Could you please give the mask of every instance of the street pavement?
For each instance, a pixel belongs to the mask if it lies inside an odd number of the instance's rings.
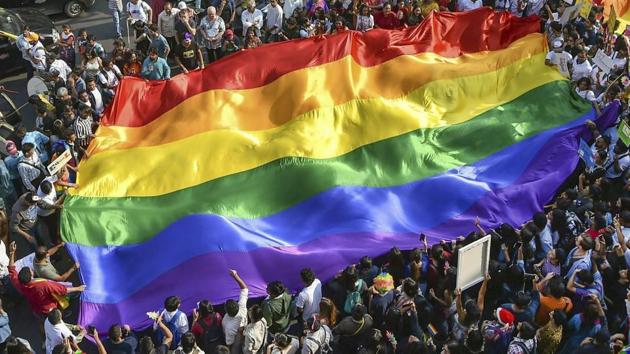
[[[70,24],[75,34],[81,29],[86,29],[88,33],[94,34],[99,42],[103,44],[107,52],[112,48],[112,44],[115,34],[111,18],[107,6],[107,0],[97,0],[96,5],[77,18],[69,19],[62,15],[51,17],[61,32],[61,24]],[[36,353],[46,353],[42,348],[43,338],[40,334],[37,324],[27,305],[24,301],[4,303],[10,318],[10,326],[14,335],[28,340]],[[26,85],[26,75],[22,73],[0,80],[0,84],[11,90],[19,93],[13,94],[8,94],[18,107],[23,105],[27,102]],[[26,104],[21,111],[24,122],[28,126],[33,126],[35,113],[31,105]],[[17,240],[18,246],[18,258],[25,256],[30,252],[28,245],[22,240]],[[63,257],[68,261],[55,264],[62,273],[72,265],[67,257]],[[71,315],[65,319],[69,324],[75,321],[78,310],[74,308]],[[76,273],[70,280],[76,285],[79,281]],[[94,347],[86,346],[87,352],[96,352]]]

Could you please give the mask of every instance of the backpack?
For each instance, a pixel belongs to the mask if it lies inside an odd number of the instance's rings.
[[[166,327],[171,331],[173,337],[170,348],[171,350],[175,350],[178,346],[180,342],[181,338],[181,333],[179,333],[177,326],[177,321],[181,316],[185,316],[183,312],[177,310],[173,317],[167,322],[165,322]],[[163,343],[164,335],[159,329],[156,335],[156,340],[158,344]]]
[[[199,345],[204,352],[209,352],[221,339],[221,323],[218,318],[219,314],[215,313],[213,317],[211,317],[211,322],[209,326],[204,319],[199,320],[197,323],[202,327],[203,331]]]
[[[321,329],[325,330],[324,331],[324,337],[325,339],[323,343],[322,343],[317,339],[313,337],[306,337],[305,340],[309,340],[313,342],[317,345],[318,349],[313,354],[332,354],[333,350],[331,346],[332,334],[326,325],[322,325]]]
[[[362,299],[361,294],[359,291],[364,283],[363,280],[360,279],[355,282],[354,290],[348,294],[344,303],[344,312],[349,314],[356,305],[362,303]]]

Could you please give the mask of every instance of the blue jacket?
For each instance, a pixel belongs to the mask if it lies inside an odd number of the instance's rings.
[[[144,61],[141,74],[145,79],[152,80],[163,80],[170,79],[170,68],[167,62],[164,58],[159,57],[154,61],[147,57]]]

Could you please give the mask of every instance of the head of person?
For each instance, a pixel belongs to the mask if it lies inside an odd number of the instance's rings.
[[[166,14],[170,15],[172,13],[172,9],[173,5],[170,1],[166,1],[163,6],[163,9]]]
[[[149,50],[149,54],[148,57],[149,57],[151,61],[157,61],[158,57],[158,52],[156,48],[155,47],[151,47]]]
[[[35,155],[35,148],[34,144],[30,143],[25,143],[23,144],[22,145],[22,150],[25,158],[30,158]]]
[[[182,336],[180,344],[184,353],[191,353],[196,347],[196,342],[194,334],[191,332],[187,332]]]
[[[138,3],[139,0],[130,0],[130,2],[134,4],[134,5]]]
[[[26,38],[30,36],[30,33],[31,29],[29,25],[24,25],[22,28],[22,34],[24,38]]]
[[[207,16],[209,20],[213,21],[215,20],[217,16],[217,12],[215,7],[213,6],[211,6],[207,8]]]
[[[254,12],[256,7],[256,4],[254,0],[251,0],[247,1],[247,10],[251,12]]]
[[[589,286],[593,284],[595,280],[593,274],[590,270],[586,269],[582,269],[578,270],[576,275],[575,280],[578,284],[585,286]]]
[[[342,19],[341,18],[337,18],[339,19],[335,20],[335,27],[337,30],[341,30],[345,27]]]
[[[58,309],[52,309],[54,310],[50,311],[47,317],[48,321],[53,325],[55,325],[61,323],[62,319],[62,314],[60,310]]]
[[[16,156],[20,153],[19,152],[16,146],[15,142],[11,141],[12,140],[7,140],[5,146],[7,153],[11,156]]]
[[[87,119],[91,118],[92,114],[92,110],[89,106],[85,105],[81,105],[79,111],[79,117],[82,119]]]
[[[387,3],[386,3],[383,8],[383,11],[385,15],[387,15],[391,13],[392,12],[392,8],[391,4]]]
[[[164,301],[164,307],[167,312],[172,312],[177,311],[181,304],[181,301],[179,297],[175,296],[168,296]]]
[[[155,347],[153,342],[151,338],[147,336],[143,336],[140,340],[138,344],[137,354],[152,354],[156,353]]]
[[[28,267],[24,267],[19,271],[18,275],[18,279],[20,283],[24,285],[28,284],[32,281],[33,277],[33,275],[32,270]]]
[[[283,294],[286,290],[286,289],[282,283],[282,282],[276,280],[269,283],[268,282],[267,289],[267,294],[272,298],[278,297],[279,296]]]
[[[96,42],[96,38],[94,34],[90,34],[87,36],[87,40],[90,45],[94,45]]]
[[[108,58],[106,58],[102,60],[102,64],[103,68],[107,71],[109,71],[113,70],[113,65],[114,65],[112,60]]]
[[[274,340],[275,345],[279,348],[284,349],[288,348],[291,343],[291,338],[285,334],[284,333],[280,333],[275,335]]]
[[[549,294],[553,297],[557,299],[559,299],[564,296],[566,289],[566,287],[561,277],[553,277],[549,282]]]
[[[321,324],[317,316],[318,315],[314,315],[310,317],[309,317],[306,322],[306,331],[313,333],[319,330],[321,326]]]
[[[355,267],[353,266],[349,266],[344,269],[344,270],[341,275],[342,275],[342,280],[347,290],[348,289],[353,289],[355,285],[355,283],[358,279],[358,274]]]
[[[417,282],[415,281],[411,278],[407,278],[403,280],[402,285],[402,289],[403,291],[408,297],[413,298],[419,294],[419,290]]]
[[[548,259],[550,263],[555,264],[553,265],[563,264],[566,258],[566,252],[561,248],[550,249],[547,255],[547,259]]]
[[[263,319],[264,315],[263,314],[263,310],[261,306],[257,304],[255,304],[249,309],[248,314],[250,321],[250,323],[254,323],[259,321]]]
[[[523,310],[527,308],[529,305],[531,301],[531,297],[528,293],[524,292],[518,292],[514,301],[514,305],[519,309]]]
[[[532,339],[535,337],[536,333],[535,327],[530,323],[525,321],[526,322],[520,322],[517,327],[518,331],[518,335],[521,339],[528,340]]]
[[[580,91],[585,91],[590,89],[591,87],[591,79],[587,77],[583,77],[578,80],[577,85]]]
[[[123,340],[122,329],[122,328],[119,324],[115,324],[110,327],[108,331],[108,336],[111,341],[115,343],[117,343]]]
[[[16,337],[14,336],[10,336],[5,342],[5,349],[7,354],[32,354],[32,351],[23,343]]]
[[[179,3],[178,1],[177,7],[179,11],[180,15],[181,15],[183,11],[183,15],[187,15],[188,11],[188,9],[187,5],[185,1],[180,1]]]
[[[230,354],[230,348],[224,345],[220,345],[215,348],[216,354]]]
[[[579,249],[584,250],[582,251],[587,251],[593,248],[593,241],[591,237],[589,235],[585,234],[580,234],[575,240],[575,246]]]
[[[364,16],[368,16],[369,14],[369,7],[364,4],[360,6],[360,14]]]
[[[232,299],[228,299],[225,304],[225,308],[226,314],[232,317],[234,317],[238,314],[239,308],[238,302]]]
[[[354,321],[361,321],[364,317],[367,312],[367,309],[365,305],[361,304],[356,304],[352,310],[351,311],[351,316]]]
[[[86,87],[88,91],[92,91],[96,90],[96,81],[94,77],[93,76],[89,76],[85,79],[86,85]]]
[[[543,212],[538,212],[534,214],[533,219],[534,224],[541,230],[544,229],[547,224],[547,218],[545,213]]]
[[[315,277],[314,273],[311,268],[305,268],[301,270],[300,275],[302,281],[305,287],[306,286],[307,287],[311,285],[315,279]]]
[[[557,39],[553,41],[552,46],[553,51],[557,53],[562,53],[564,50],[564,46],[562,40],[558,39]]]
[[[148,28],[149,30],[149,34],[151,38],[158,38],[160,34],[158,25],[156,23],[152,23]]]
[[[48,259],[48,253],[47,248],[43,246],[39,246],[36,248],[35,255],[35,260],[39,262],[43,261],[47,259]],[[46,181],[44,182],[48,182],[50,185],[50,182]]]
[[[413,9],[413,13],[416,17],[420,17],[422,13],[422,11],[421,7],[416,5]]]
[[[386,273],[382,273],[378,275],[373,279],[373,284],[374,290],[376,290],[380,295],[384,295],[394,289],[394,281],[392,275]]]
[[[212,304],[207,300],[203,300],[198,303],[198,309],[200,318],[206,318],[214,314],[214,308]]]
[[[558,327],[560,326],[564,326],[566,324],[567,320],[567,316],[565,312],[560,310],[555,310],[550,312],[549,317],[550,315],[550,320],[553,321],[554,325]]]

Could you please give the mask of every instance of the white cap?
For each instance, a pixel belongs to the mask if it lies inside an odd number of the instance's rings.
[[[562,47],[562,43],[563,44],[561,40],[555,40],[552,45],[554,49],[558,49]]]
[[[187,6],[185,2],[184,1],[180,1],[177,6],[179,10],[187,9]]]

